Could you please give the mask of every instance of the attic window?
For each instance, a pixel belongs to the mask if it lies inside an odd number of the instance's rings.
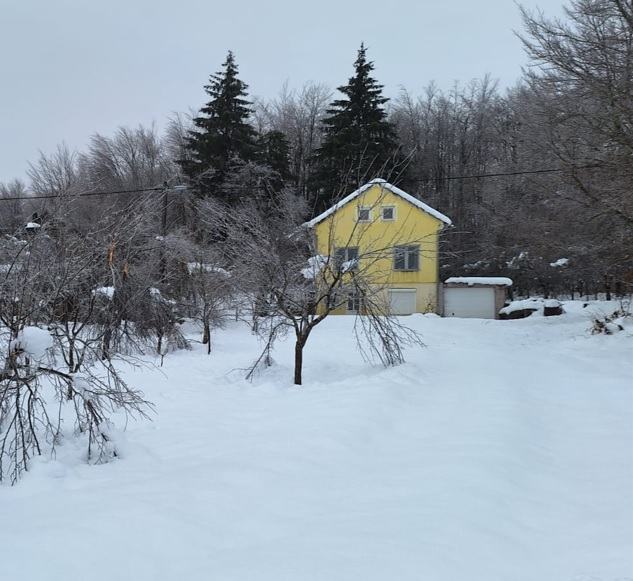
[[[358,216],[357,221],[360,222],[370,222],[371,220],[371,208],[369,207],[365,207],[359,206],[358,209]]]
[[[395,207],[393,206],[385,206],[381,208],[381,217],[383,221],[394,221],[395,219]]]

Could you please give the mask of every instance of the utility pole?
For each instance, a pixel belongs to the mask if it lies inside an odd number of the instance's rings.
[[[162,208],[161,229],[161,235],[163,238],[166,236],[167,230],[168,202],[168,185],[166,180],[163,184]]]
[[[165,240],[167,232],[168,201],[168,186],[167,181],[164,180],[162,192],[162,205],[161,220],[160,237],[161,251],[159,266],[159,279],[163,284],[165,281],[166,268],[165,245]]]
[[[163,283],[165,282],[166,272],[165,242],[167,234],[168,211],[169,201],[168,196],[170,188],[178,192],[187,190],[187,185],[177,185],[172,188],[169,187],[167,181],[164,180],[162,190],[162,201],[161,220],[160,231],[161,253],[159,268],[159,280]]]

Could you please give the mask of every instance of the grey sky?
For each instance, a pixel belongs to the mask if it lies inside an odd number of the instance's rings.
[[[211,73],[218,70],[229,48],[235,52],[242,78],[250,85],[251,95],[274,96],[286,80],[292,88],[312,79],[335,87],[348,79],[361,39],[367,44],[370,58],[375,61],[377,79],[386,86],[387,96],[395,96],[402,85],[417,94],[432,79],[442,88],[489,73],[506,87],[515,83],[526,60],[512,29],[520,29],[518,7],[510,0],[382,0],[321,0],[315,3],[286,0],[251,1],[155,0],[0,0],[0,79],[0,182],[24,176],[28,161],[36,158],[38,149],[48,152],[63,141],[73,148],[82,149],[93,132],[111,134],[118,126],[156,123],[161,127],[170,113],[200,107],[206,98],[202,88]],[[562,0],[525,0],[524,6],[539,6],[549,15],[560,15]]]

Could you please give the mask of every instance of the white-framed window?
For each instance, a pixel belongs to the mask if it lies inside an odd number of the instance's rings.
[[[420,253],[418,245],[403,245],[394,247],[394,263],[393,268],[397,271],[415,271],[419,270],[420,262]]]
[[[381,217],[382,221],[395,221],[396,214],[396,210],[395,206],[381,206]]]
[[[360,293],[356,292],[351,292],[348,294],[347,307],[347,311],[356,313],[360,312],[362,305],[362,297]]]
[[[359,206],[357,209],[357,222],[371,222],[371,207],[363,206]]]
[[[359,250],[358,247],[343,247],[335,249],[334,258],[334,264],[337,269],[343,268],[345,271],[357,269],[358,265]]]
[[[338,308],[343,305],[338,295],[337,291],[333,290],[327,295],[327,308],[331,310]]]

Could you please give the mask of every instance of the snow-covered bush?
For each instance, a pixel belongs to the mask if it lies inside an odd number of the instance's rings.
[[[555,299],[545,299],[538,297],[513,301],[498,311],[501,319],[516,319],[528,317],[535,313],[546,316],[559,315],[565,313],[561,302]]]
[[[187,292],[185,301],[189,315],[202,326],[202,343],[207,346],[207,353],[211,353],[211,328],[222,326],[227,315],[233,294],[233,278],[230,272],[214,263],[198,259],[197,261],[187,263]],[[213,256],[207,256],[212,261]],[[207,255],[212,252],[206,251]]]
[[[22,244],[2,248],[10,259],[6,262],[15,266],[0,274],[0,480],[16,481],[29,466],[32,456],[51,454],[64,437],[76,436],[85,442],[87,449],[86,459],[90,462],[104,462],[117,454],[109,418],[115,412],[144,415],[148,407],[141,394],[127,385],[117,369],[115,351],[104,349],[108,333],[112,333],[112,302],[119,307],[123,304],[117,297],[118,279],[108,285],[108,263],[113,261],[94,240],[67,232],[63,238],[56,239],[38,231]]]
[[[172,349],[188,348],[188,344],[179,328],[176,301],[164,297],[158,288],[151,287],[144,292],[139,293],[139,297],[137,309],[138,319],[136,326],[139,334],[155,342],[156,353],[163,356]]]
[[[74,430],[87,444],[87,460],[92,463],[104,462],[117,455],[116,448],[111,441],[109,415],[116,410],[143,415],[147,404],[139,393],[130,388],[124,381],[111,360],[103,360],[98,353],[98,338],[91,334],[91,328],[76,336],[67,336],[59,325],[46,328],[30,325],[15,333],[3,326],[0,341],[3,366],[0,370],[0,480],[7,478],[14,483],[23,471],[28,469],[30,459],[35,455],[50,454],[65,435],[65,425],[74,425]]]
[[[598,316],[594,316],[592,319],[591,334],[600,334],[611,335],[625,329],[625,321],[631,317],[630,313],[626,308],[622,307],[608,315]]]

